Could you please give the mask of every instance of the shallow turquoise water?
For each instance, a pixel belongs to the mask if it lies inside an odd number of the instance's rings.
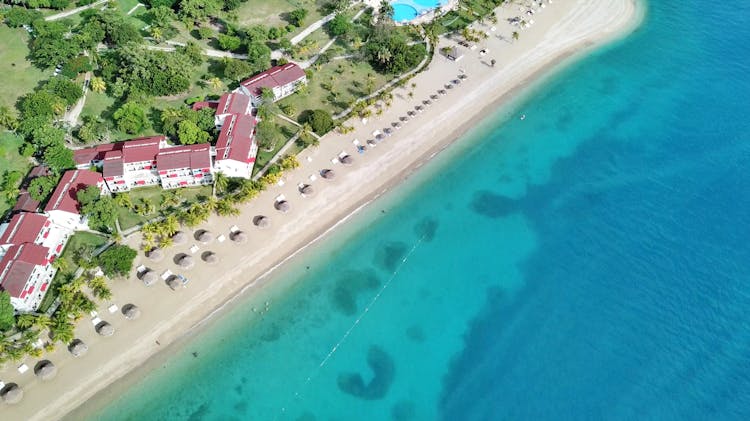
[[[625,41],[585,59],[550,80],[514,110],[501,110],[466,140],[395,193],[377,203],[274,281],[278,287],[256,302],[237,306],[201,333],[92,419],[228,420],[235,419],[515,419],[750,419],[750,258],[748,210],[750,206],[750,122],[745,115],[750,108],[750,6],[743,2],[706,5],[693,1],[666,0],[650,3],[645,24]],[[507,118],[525,112],[527,119]]]

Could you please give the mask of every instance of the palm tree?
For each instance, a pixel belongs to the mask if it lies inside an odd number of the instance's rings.
[[[149,30],[151,37],[158,43],[159,41],[160,43],[163,38],[163,32],[161,28],[155,26],[151,26]]]
[[[519,34],[517,31],[514,31],[512,34],[513,39],[517,41],[518,40],[520,35]]]
[[[223,87],[223,83],[220,78],[216,77],[214,77],[207,80],[207,83],[210,88],[215,91],[219,91]]]
[[[16,326],[20,329],[24,330],[29,328],[33,326],[36,318],[33,315],[29,314],[22,314],[20,315],[19,315],[16,321]]]
[[[41,330],[47,328],[51,325],[52,321],[50,317],[44,314],[37,316],[34,321],[34,324],[36,328]]]
[[[176,233],[179,229],[179,223],[178,218],[174,215],[169,215],[161,222],[164,226],[164,230],[163,234],[170,237]]]
[[[92,90],[93,91],[97,93],[101,93],[105,91],[106,89],[106,84],[103,79],[104,78],[98,77],[92,77],[90,81],[90,86]]]
[[[67,259],[57,258],[52,262],[52,266],[59,271],[64,272],[66,272],[71,268]]]
[[[228,177],[224,174],[218,171],[214,176],[214,181],[212,194],[215,198],[217,193],[221,193],[225,192],[228,185]]]
[[[221,216],[235,216],[240,213],[239,209],[233,206],[232,202],[227,198],[217,201],[216,209],[216,213]]]
[[[163,192],[160,205],[161,209],[165,209],[179,205],[181,201],[179,190],[168,190]]]
[[[159,247],[164,249],[170,247],[174,244],[174,240],[170,237],[161,237],[159,243]]]
[[[105,278],[100,276],[95,276],[88,281],[89,287],[94,296],[102,300],[108,300],[112,297],[112,293],[108,286],[107,286]]]
[[[132,198],[128,192],[124,192],[116,195],[114,199],[116,204],[122,207],[132,210],[133,206]]]
[[[10,107],[3,105],[0,108],[0,126],[10,130],[14,130],[18,127],[18,122],[16,117],[14,113]]]

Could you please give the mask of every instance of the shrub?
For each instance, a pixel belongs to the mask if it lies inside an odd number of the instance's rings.
[[[319,135],[323,135],[328,132],[334,127],[334,123],[333,119],[331,115],[328,111],[320,109],[316,109],[311,112],[307,112],[303,119],[303,123],[308,123],[315,133]]]

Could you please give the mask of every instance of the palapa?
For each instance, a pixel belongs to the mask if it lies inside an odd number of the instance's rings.
[[[68,349],[71,354],[75,357],[79,357],[85,354],[88,350],[88,346],[84,342],[79,339],[75,339],[69,346]]]
[[[34,371],[37,377],[38,377],[42,380],[49,380],[55,377],[57,370],[56,366],[52,362],[45,360],[37,364]]]
[[[181,286],[181,282],[179,281],[177,277],[173,276],[169,278],[169,280],[167,282],[168,286],[173,290],[176,290]]]
[[[114,334],[115,330],[113,326],[107,322],[105,321],[104,321],[99,323],[96,327],[96,332],[102,336],[111,336]]]
[[[231,240],[236,243],[241,244],[246,243],[248,239],[246,234],[242,231],[237,231],[239,232],[232,233],[230,236]]]
[[[133,304],[127,304],[122,308],[122,312],[125,318],[131,320],[137,319],[141,315],[141,311],[140,308]]]
[[[173,243],[176,244],[184,244],[187,240],[187,236],[184,232],[180,231],[177,231],[172,237]]]
[[[325,169],[321,172],[321,176],[326,179],[330,179],[328,180],[335,178],[335,174],[334,170],[330,169]]]
[[[352,165],[353,161],[353,158],[349,155],[345,155],[341,157],[340,156],[339,160],[342,164],[347,165]]]
[[[147,286],[153,285],[157,280],[158,278],[157,274],[153,271],[149,269],[141,275],[141,279],[143,283]]]
[[[16,384],[12,383],[7,385],[0,393],[0,395],[5,403],[14,404],[20,402],[24,395],[23,390]]]
[[[300,188],[300,193],[304,194],[305,195],[311,195],[314,191],[313,187],[307,183]]]
[[[164,255],[163,251],[159,248],[155,248],[153,249],[147,253],[147,257],[151,260],[157,262],[162,260],[164,256]]]
[[[177,264],[182,268],[187,269],[189,269],[193,267],[195,263],[194,260],[191,256],[187,255],[182,255],[178,260]]]
[[[215,239],[213,235],[210,231],[204,230],[200,232],[196,238],[200,243],[206,244],[211,242]]]
[[[205,262],[209,264],[213,264],[218,263],[218,256],[213,252],[207,252],[203,254],[202,258]]]
[[[285,213],[289,211],[291,207],[288,201],[284,200],[280,200],[282,201],[277,201],[275,204],[275,208],[281,212]]]

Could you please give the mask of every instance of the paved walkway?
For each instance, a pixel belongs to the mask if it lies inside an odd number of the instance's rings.
[[[336,13],[331,13],[310,25],[297,35],[290,39],[291,45],[296,45],[309,35],[316,30],[321,28],[324,24],[331,21],[335,17]]]
[[[107,3],[108,0],[99,0],[95,2],[87,5],[72,9],[68,11],[52,15],[45,17],[45,21],[53,21],[61,19],[78,13],[85,10]]]
[[[76,127],[78,124],[78,119],[84,107],[91,77],[91,72],[86,72],[83,89],[83,95],[78,101],[71,109],[67,111],[63,117],[63,121],[70,127]]]

